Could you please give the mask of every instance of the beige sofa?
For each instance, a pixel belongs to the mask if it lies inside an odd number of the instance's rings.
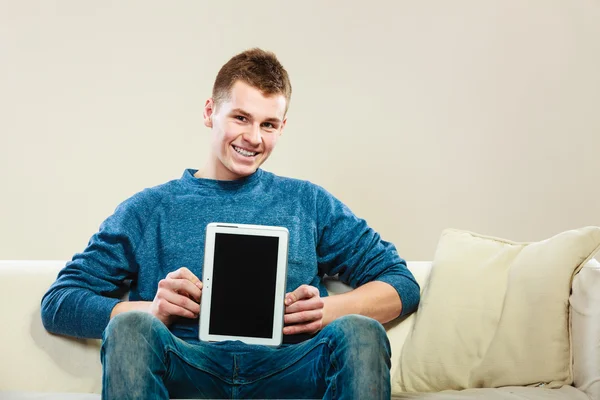
[[[0,343],[0,399],[98,399],[101,386],[101,368],[99,356],[100,343],[96,340],[77,340],[53,335],[46,332],[42,325],[40,317],[40,299],[63,266],[65,261],[0,261],[0,292],[2,296],[2,339]],[[600,295],[593,294],[600,291],[600,263],[592,259],[583,268],[573,281],[573,290],[570,300],[573,350],[573,385],[554,389],[546,389],[542,387],[508,387],[493,389],[471,389],[460,391],[445,391],[437,393],[401,393],[397,381],[392,379],[393,398],[438,400],[449,399],[567,399],[571,400],[600,399]],[[415,315],[401,321],[394,321],[386,326],[393,351],[392,377],[396,376],[397,360],[405,340],[414,323]],[[431,269],[431,262],[413,262],[408,265],[423,288]],[[328,288],[333,294],[345,291],[347,287],[336,281],[330,281]]]

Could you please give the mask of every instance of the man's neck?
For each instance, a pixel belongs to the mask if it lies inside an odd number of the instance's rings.
[[[194,175],[195,178],[216,180],[225,181],[230,181],[240,179],[240,177],[234,176],[229,170],[225,169],[224,171],[217,168],[211,163],[207,163],[204,167],[198,170]]]

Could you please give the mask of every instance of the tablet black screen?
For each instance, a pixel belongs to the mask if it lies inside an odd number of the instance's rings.
[[[215,240],[212,292],[209,334],[268,338],[272,338],[273,320],[279,237],[239,235],[222,233],[216,233]]]

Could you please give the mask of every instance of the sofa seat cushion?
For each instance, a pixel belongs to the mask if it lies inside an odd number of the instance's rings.
[[[469,389],[461,391],[447,391],[436,393],[403,393],[392,397],[392,399],[419,400],[466,400],[475,399],[498,400],[589,400],[589,398],[582,392],[570,386],[565,386],[558,389],[551,389],[523,387],[508,387],[496,389]],[[0,398],[3,400],[100,400],[100,394],[78,393],[51,393],[29,392],[0,392]]]
[[[435,393],[403,393],[393,396],[392,399],[413,400],[469,400],[474,399],[497,400],[591,400],[587,395],[571,386],[564,386],[557,389],[549,389],[533,387],[508,387],[492,389],[488,388],[482,389],[468,389],[460,391],[449,390]]]
[[[4,392],[0,391],[0,399],[5,400],[101,400],[101,394],[83,393],[68,393],[54,392],[56,393],[48,392],[24,392],[14,391]]]

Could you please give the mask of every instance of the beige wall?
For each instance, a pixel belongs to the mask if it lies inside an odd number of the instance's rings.
[[[294,90],[287,130],[266,169],[284,175],[307,179],[325,186],[397,246],[405,259],[431,259],[441,230],[451,226],[525,241],[542,239],[566,229],[600,224],[600,4],[597,0],[349,1],[84,1],[0,0],[0,259],[66,259],[84,248],[89,238],[120,201],[139,190],[180,176],[184,168],[202,166],[206,154],[208,133],[201,121],[202,109],[217,70],[232,54],[255,45],[275,51],[291,74]]]

